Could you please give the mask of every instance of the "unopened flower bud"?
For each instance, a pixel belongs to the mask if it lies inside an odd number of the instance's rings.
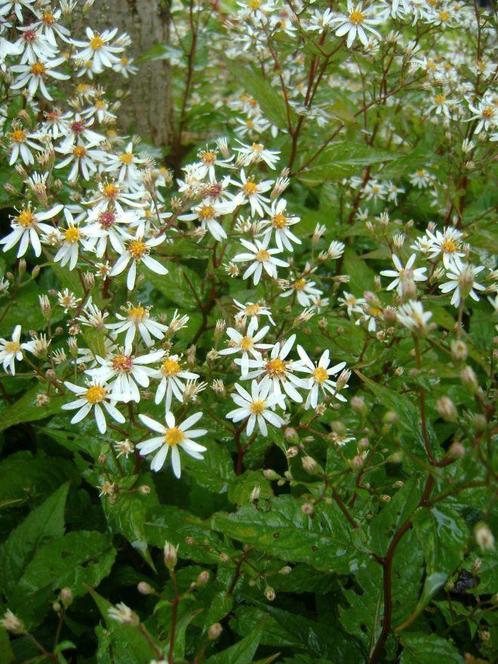
[[[272,481],[280,479],[280,475],[275,471],[271,469],[264,469],[263,471],[263,475],[267,480]]]
[[[281,568],[278,573],[282,575],[287,575],[291,573],[292,571],[292,567],[288,565],[286,565]]]
[[[315,473],[318,467],[318,465],[316,461],[310,456],[304,456],[301,461],[302,463],[303,469],[307,472],[311,474]]]
[[[451,353],[453,360],[457,362],[461,362],[465,361],[468,355],[468,350],[467,346],[464,342],[460,340],[455,340],[451,345]]]
[[[301,510],[303,514],[310,516],[312,516],[314,512],[314,506],[310,503],[305,503],[301,506]]]
[[[271,602],[275,601],[276,595],[275,591],[272,587],[268,586],[265,589],[264,593],[267,600]]]
[[[223,629],[222,625],[218,622],[211,625],[208,630],[208,639],[212,641],[218,639],[221,634],[223,630]]]
[[[489,550],[493,550],[495,547],[495,540],[493,535],[488,525],[483,522],[479,522],[474,529],[474,534],[476,542],[482,551]]]
[[[436,404],[436,408],[439,414],[445,421],[450,422],[456,422],[458,415],[457,410],[452,400],[448,396],[444,396],[437,400]]]
[[[341,372],[341,373],[338,378],[336,383],[336,387],[337,391],[340,391],[348,385],[348,382],[351,376],[351,371],[346,369]]]
[[[148,485],[142,485],[138,487],[138,489],[139,493],[143,495],[149,495],[151,492],[151,487]]]
[[[164,547],[164,561],[167,568],[171,571],[176,567],[177,561],[177,553],[178,547],[173,545],[166,541]]]
[[[154,594],[154,590],[152,586],[148,583],[144,581],[142,581],[137,584],[137,589],[140,594],[145,595],[149,595]]]
[[[350,401],[350,406],[351,404],[352,409],[359,413],[360,415],[365,416],[368,411],[364,398],[360,396],[353,396]]]
[[[69,607],[73,602],[74,598],[73,591],[68,587],[63,587],[60,591],[59,598],[65,608]]]
[[[22,634],[26,632],[25,627],[23,623],[11,610],[7,609],[2,618],[0,622],[5,629],[9,632],[13,634]]]
[[[479,387],[476,375],[473,369],[468,365],[462,369],[460,373],[460,377],[463,383],[470,393],[475,394]]]
[[[448,450],[448,456],[455,459],[462,458],[466,452],[464,447],[461,442],[456,441],[451,444]]]
[[[250,502],[256,502],[260,499],[261,490],[260,486],[255,486],[252,490],[250,496]]]

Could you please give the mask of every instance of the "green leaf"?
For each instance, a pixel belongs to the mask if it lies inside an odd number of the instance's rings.
[[[464,520],[450,506],[440,503],[429,509],[420,510],[414,517],[414,529],[424,553],[428,575],[438,572],[450,575],[458,568],[463,558],[465,547],[469,537],[468,530]]]
[[[401,639],[404,649],[400,660],[400,664],[435,664],[463,664],[464,660],[451,641],[445,639],[434,634],[412,633],[402,634]]]
[[[147,271],[147,282],[160,292],[169,301],[182,307],[182,309],[192,310],[199,309],[198,302],[203,300],[203,284],[198,274],[187,267],[168,260],[166,267],[169,272],[165,275],[159,275],[151,271]]]
[[[318,185],[328,181],[336,181],[354,175],[359,175],[365,167],[390,161],[396,158],[396,154],[365,145],[348,142],[338,142],[327,148],[313,161],[311,165],[301,172],[298,167],[298,178],[310,186]],[[302,163],[306,163],[307,158],[305,154]]]
[[[10,644],[10,640],[7,632],[4,628],[0,626],[0,664],[10,664],[15,661],[15,657]]]
[[[53,600],[55,591],[68,586],[72,591],[74,596],[81,596],[88,592],[88,588],[97,586],[109,573],[114,562],[116,552],[111,543],[109,536],[95,531],[79,531],[69,533],[59,539],[47,543],[38,549],[21,578],[18,582],[10,604],[29,625],[38,624],[49,609],[51,600]]]
[[[251,664],[260,642],[262,633],[262,627],[260,626],[249,635],[234,645],[210,657],[206,660],[206,664]]]
[[[157,654],[137,626],[121,624],[111,619],[108,612],[113,605],[105,599],[94,590],[89,590],[105,622],[107,630],[99,632],[99,647],[98,662],[109,664],[115,663],[124,664],[148,664],[152,658],[157,658]]]
[[[38,297],[41,292],[34,281],[20,288],[18,292],[12,295],[5,306],[0,309],[0,336],[10,336],[14,328],[17,324],[22,323],[24,335],[29,329],[38,330],[43,328],[46,323],[41,311]]]
[[[211,521],[212,527],[225,535],[250,545],[282,560],[307,563],[316,569],[327,571],[332,570],[345,574],[356,568],[358,554],[353,545],[351,532],[341,512],[335,505],[318,505],[312,518],[302,512],[300,500],[292,496],[281,496],[272,500],[267,511],[261,511],[252,506],[243,507],[233,514],[218,513],[213,516]]]
[[[259,73],[255,70],[247,67],[242,67],[238,63],[228,63],[228,67],[231,69],[237,81],[244,90],[255,98],[259,105],[263,113],[270,122],[280,128],[284,129],[288,127],[286,106],[285,101],[279,89],[273,86]],[[291,110],[291,118],[293,122],[296,119],[295,112]]]
[[[64,536],[64,512],[69,486],[69,482],[63,485],[38,507],[29,514],[24,521],[11,532],[7,540],[0,549],[0,585],[8,597],[14,592],[20,578],[40,547],[49,541]]]
[[[42,406],[36,405],[36,398],[39,393],[46,394],[42,387],[37,385],[26,392],[19,400],[2,411],[0,423],[0,431],[21,423],[36,421],[44,419],[60,411],[62,404],[69,400],[65,396],[51,396],[48,403]]]

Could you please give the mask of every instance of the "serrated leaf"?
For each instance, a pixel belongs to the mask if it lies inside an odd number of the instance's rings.
[[[7,540],[0,549],[0,585],[8,597],[13,593],[15,594],[16,585],[39,548],[48,541],[62,537],[64,533],[64,512],[69,486],[68,482],[58,489],[38,507],[32,511],[18,527],[11,532]]]
[[[194,310],[199,308],[198,301],[203,299],[203,284],[198,274],[187,267],[168,260],[166,266],[169,272],[165,275],[159,275],[151,271],[147,272],[147,282],[151,284],[156,289],[161,292],[167,300],[177,305],[181,306],[182,310]]]
[[[270,555],[286,561],[307,563],[316,569],[346,573],[356,568],[358,553],[353,544],[351,531],[339,509],[334,505],[318,506],[312,518],[304,514],[301,508],[301,501],[291,496],[281,496],[272,500],[266,510],[259,510],[252,506],[243,507],[233,514],[217,513],[211,519],[212,527],[226,535],[261,550]]]
[[[41,406],[37,405],[36,400],[37,395],[45,392],[42,386],[36,385],[23,394],[21,398],[9,407],[2,411],[0,423],[0,432],[16,424],[36,421],[44,419],[60,411],[62,404],[67,401],[67,397],[59,396],[51,396],[47,404]]]
[[[445,639],[435,634],[413,633],[406,633],[401,636],[401,640],[404,647],[399,664],[434,664],[435,661],[439,664],[463,664],[464,660],[451,641]]]
[[[251,664],[260,642],[263,628],[259,627],[251,634],[232,646],[210,657],[206,660],[206,664]]]

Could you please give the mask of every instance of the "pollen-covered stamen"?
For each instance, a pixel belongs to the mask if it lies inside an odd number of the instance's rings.
[[[128,250],[130,254],[135,260],[139,260],[149,253],[149,248],[146,243],[141,240],[131,240],[128,245]]]
[[[250,404],[249,408],[252,414],[256,415],[260,415],[264,412],[265,408],[265,404],[266,405],[264,400],[255,400]]]
[[[287,218],[284,214],[280,213],[278,213],[272,217],[272,225],[274,228],[281,229],[286,227],[287,223]]]
[[[445,253],[453,253],[457,251],[458,251],[458,246],[456,242],[452,238],[448,238],[446,239],[445,239],[441,246],[441,250]]]
[[[241,340],[240,343],[240,347],[243,351],[247,351],[253,348],[254,343],[253,338],[248,336],[244,336]]]
[[[255,259],[260,262],[264,262],[268,261],[271,257],[270,253],[266,250],[266,249],[263,248],[259,249],[255,256]]]
[[[215,217],[215,210],[213,206],[209,205],[204,205],[199,209],[198,213],[199,219],[206,221]]]
[[[86,127],[84,122],[82,121],[74,121],[70,126],[71,131],[76,134],[80,134],[84,131]]]
[[[31,71],[33,75],[38,76],[42,76],[46,73],[46,69],[45,65],[41,62],[36,62],[31,65]]]
[[[133,163],[134,157],[133,153],[129,152],[124,152],[119,155],[119,158],[122,163],[127,166],[131,165]]]
[[[42,17],[42,21],[45,25],[50,26],[54,24],[56,20],[55,17],[52,12],[48,11],[44,11]]]
[[[360,25],[364,22],[365,18],[365,16],[363,12],[359,10],[354,10],[350,13],[349,17],[349,21],[355,25]]]
[[[251,181],[247,181],[243,186],[243,190],[246,195],[251,196],[257,193],[257,186],[255,182]]]
[[[167,445],[172,447],[176,446],[182,442],[185,438],[185,434],[180,428],[176,427],[171,427],[173,428],[168,429],[164,435],[164,440]]]
[[[116,215],[113,211],[108,210],[99,214],[98,220],[103,229],[108,229],[112,227],[116,220]]]
[[[21,129],[15,129],[15,130],[11,132],[10,137],[12,142],[17,143],[22,143],[26,141],[27,137],[27,135],[25,131]]]
[[[132,358],[133,357],[121,354],[113,356],[112,364],[112,368],[116,371],[123,373],[129,373],[132,368]]]
[[[496,111],[495,110],[492,106],[486,106],[482,111],[482,116],[486,119],[492,119],[494,116]]]
[[[297,291],[303,291],[305,287],[307,283],[305,278],[301,278],[297,280],[296,280],[293,285],[293,289]]]
[[[27,42],[33,42],[37,39],[37,35],[36,31],[32,30],[27,30],[23,33],[22,38]]]
[[[255,304],[247,305],[245,309],[245,314],[248,316],[256,316],[260,313],[261,307],[262,306],[256,303]]]
[[[74,226],[70,226],[70,227],[66,229],[64,233],[64,237],[65,241],[71,244],[78,242],[81,236],[80,228]]]
[[[102,192],[105,198],[113,200],[118,196],[119,192],[120,191],[118,186],[114,183],[109,183],[105,185],[104,185],[102,189]]]
[[[19,342],[15,341],[7,341],[5,344],[4,349],[6,353],[18,353],[21,349],[21,345]]]
[[[281,377],[285,376],[286,370],[286,362],[278,357],[267,362],[265,366],[266,373],[272,377]]]
[[[262,144],[253,142],[251,148],[253,152],[260,153],[264,150],[264,145]]]
[[[28,209],[24,209],[26,210],[22,210],[16,218],[17,223],[24,228],[29,228],[33,226],[36,220],[34,214]]]
[[[90,47],[95,51],[100,49],[104,46],[105,42],[99,34],[95,34],[90,41]]]
[[[101,402],[105,399],[106,393],[106,389],[101,386],[96,385],[88,388],[86,392],[86,400],[91,404],[97,404]]]
[[[76,158],[80,159],[86,156],[87,152],[86,148],[84,146],[78,145],[73,148],[73,154]]]
[[[443,105],[446,101],[446,96],[443,94],[437,94],[434,99],[435,104],[438,105]]]
[[[165,377],[169,377],[177,375],[181,371],[181,367],[178,361],[174,359],[170,358],[166,358],[162,364],[161,368],[161,372]]]
[[[216,161],[217,155],[215,151],[208,150],[210,151],[204,151],[200,153],[200,157],[202,162],[206,165],[213,165]]]
[[[316,383],[323,384],[328,378],[328,374],[326,370],[322,367],[318,367],[314,369],[313,373],[313,377]]]

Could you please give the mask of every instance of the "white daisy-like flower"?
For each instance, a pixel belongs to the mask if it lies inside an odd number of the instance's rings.
[[[279,160],[280,151],[267,150],[263,144],[254,142],[250,146],[238,141],[242,147],[240,148],[235,148],[235,151],[239,153],[238,162],[245,166],[262,162],[266,163],[269,168],[274,169]]]
[[[294,295],[296,296],[299,304],[304,307],[308,307],[314,304],[317,298],[319,299],[323,292],[315,286],[315,282],[309,280],[304,277],[301,277],[292,283],[290,288],[282,293],[281,297],[285,298]]]
[[[181,215],[178,219],[187,221],[198,220],[201,222],[201,227],[207,229],[216,241],[221,241],[227,238],[227,234],[218,218],[222,217],[233,212],[240,201],[236,200],[226,201],[219,203],[206,199],[192,209],[192,213]]]
[[[304,389],[308,386],[306,381],[294,375],[294,371],[299,370],[302,363],[299,361],[294,361],[287,359],[296,339],[295,333],[283,343],[277,342],[272,349],[269,358],[263,358],[259,360],[249,360],[250,372],[247,378],[257,378],[261,377],[261,384],[266,386],[268,384],[271,386],[273,394],[279,399],[286,395],[292,400],[298,403],[302,402],[303,398],[296,388]],[[282,404],[286,403],[282,400]]]
[[[151,248],[159,245],[163,243],[165,239],[163,235],[143,241],[143,233],[137,230],[136,235],[129,240],[126,245],[125,251],[121,254],[111,270],[110,276],[115,276],[123,272],[131,262],[128,272],[127,279],[127,289],[132,291],[135,285],[137,264],[142,263],[153,272],[160,275],[166,275],[168,272],[167,268],[149,255]]]
[[[473,121],[477,120],[477,124],[474,132],[477,136],[481,131],[488,131],[497,125],[498,125],[498,109],[491,96],[485,96],[476,104],[469,103],[469,108],[472,114],[473,114],[469,120],[469,121]]]
[[[99,367],[85,371],[88,375],[95,379],[108,384],[111,391],[111,398],[115,401],[121,401],[127,403],[131,401],[139,402],[141,397],[139,387],[147,388],[150,383],[150,378],[156,374],[156,370],[146,365],[157,363],[164,355],[166,351],[160,350],[140,356],[135,356],[121,352],[113,354],[105,358],[96,356]]]
[[[325,350],[322,354],[317,365],[312,361],[302,346],[298,345],[297,348],[302,364],[295,369],[310,375],[309,381],[307,385],[309,392],[305,404],[305,408],[316,408],[318,404],[318,399],[321,391],[324,395],[328,393],[344,403],[346,399],[337,389],[336,382],[329,378],[341,372],[347,364],[344,361],[330,367],[330,355],[329,350]]]
[[[409,330],[423,335],[427,330],[428,323],[432,316],[432,312],[429,311],[425,312],[421,302],[411,300],[400,306],[397,311],[397,318],[400,323]]]
[[[267,317],[269,322],[273,325],[276,325],[272,317],[271,310],[263,303],[256,303],[248,302],[247,304],[243,304],[234,299],[234,302],[238,310],[235,315],[235,319],[242,322],[244,325],[248,320],[251,322],[255,321],[258,326],[259,324],[259,318],[263,316]]]
[[[335,34],[340,37],[347,35],[346,46],[351,47],[357,36],[364,46],[367,46],[372,35],[379,39],[380,35],[373,26],[380,22],[378,17],[373,16],[374,7],[365,7],[361,2],[354,5],[352,0],[348,0],[347,5],[347,14],[339,16],[333,19],[334,23],[339,24],[335,30]]]
[[[343,291],[342,297],[338,297],[338,303],[342,306],[346,307],[348,316],[350,316],[354,313],[363,313],[363,307],[366,303],[366,299],[357,297],[353,294],[346,291]]]
[[[277,247],[281,251],[286,250],[293,252],[293,243],[297,244],[301,244],[301,240],[291,232],[290,227],[298,223],[301,219],[297,216],[289,216],[285,215],[287,203],[285,199],[272,202],[270,210],[270,219],[262,222],[263,226],[269,226],[263,230],[261,234],[270,236],[274,233],[275,240]]]
[[[11,144],[10,151],[9,165],[11,166],[17,162],[19,158],[27,166],[34,164],[34,158],[31,149],[40,150],[40,145],[33,140],[34,136],[30,134],[24,129],[17,125],[14,125],[9,135],[10,143]]]
[[[253,216],[257,214],[261,217],[265,216],[265,212],[269,212],[269,208],[268,204],[271,200],[267,197],[263,196],[264,193],[270,190],[273,184],[273,180],[268,180],[257,182],[251,178],[247,178],[243,168],[240,173],[241,183],[234,183],[238,188],[239,186],[243,204],[249,201],[251,209],[251,213]]]
[[[235,383],[236,394],[232,394],[232,399],[238,407],[227,414],[226,417],[236,423],[243,420],[247,420],[246,432],[249,437],[253,432],[257,424],[260,433],[264,436],[268,436],[267,422],[279,429],[285,421],[273,411],[278,404],[283,408],[282,397],[272,393],[272,388],[271,383],[262,384],[254,380],[251,383],[251,393],[248,392],[238,384]]]
[[[199,375],[182,367],[180,355],[168,355],[163,361],[160,368],[155,372],[153,377],[160,380],[155,396],[155,403],[158,404],[164,399],[166,412],[170,410],[172,401],[174,396],[180,402],[182,402],[186,387],[185,381],[194,381],[198,379]]]
[[[484,266],[475,266],[464,263],[459,264],[454,264],[447,272],[446,276],[448,281],[438,286],[443,293],[448,293],[453,292],[451,304],[458,308],[461,302],[469,295],[474,301],[478,301],[479,297],[476,291],[484,291],[485,287],[481,284],[477,283],[475,279],[477,275],[484,269]]]
[[[420,189],[426,188],[431,185],[434,181],[434,176],[424,168],[421,168],[409,175],[410,183],[414,186]]]
[[[153,320],[150,317],[150,307],[128,303],[125,309],[126,315],[116,314],[120,322],[106,324],[107,328],[113,330],[116,335],[126,332],[125,342],[124,343],[125,353],[131,353],[132,346],[137,333],[149,348],[155,343],[153,337],[158,340],[163,339],[168,326]]]
[[[427,280],[426,272],[428,268],[418,268],[412,269],[416,258],[416,254],[412,254],[404,267],[399,258],[393,253],[392,258],[396,270],[384,270],[379,273],[383,276],[390,277],[394,277],[393,281],[386,287],[386,290],[393,290],[395,287],[400,296],[404,294],[407,284],[414,282],[419,282]]]
[[[151,470],[157,472],[162,468],[165,462],[170,448],[171,448],[171,460],[174,476],[181,478],[181,461],[179,449],[181,449],[194,459],[202,460],[206,447],[197,443],[194,439],[204,436],[208,431],[204,429],[189,429],[202,418],[202,412],[195,413],[177,426],[173,413],[167,412],[165,418],[166,426],[143,414],[138,415],[140,419],[146,427],[161,435],[139,443],[136,447],[143,457],[155,452],[151,462]]]
[[[54,257],[54,262],[60,262],[61,267],[68,265],[68,270],[73,270],[77,265],[79,253],[79,247],[84,237],[82,231],[78,225],[74,223],[74,220],[70,212],[66,210],[66,216],[68,223],[67,228],[60,232],[60,239],[62,240],[62,244]]]
[[[207,175],[210,182],[216,182],[216,166],[225,166],[232,161],[233,157],[226,159],[220,159],[219,156],[218,150],[214,149],[205,149],[207,150],[202,150],[198,153],[199,161],[198,165],[199,167],[199,172],[204,174],[203,177]]]
[[[252,276],[254,285],[258,284],[262,276],[263,270],[272,278],[277,278],[277,266],[288,267],[288,263],[274,256],[282,252],[278,249],[269,249],[268,247],[270,236],[268,235],[261,240],[255,239],[253,243],[243,239],[240,240],[241,244],[250,251],[235,255],[232,262],[251,262],[243,274],[242,278],[246,279]]]
[[[107,425],[104,410],[114,420],[122,425],[126,421],[115,405],[116,401],[111,398],[110,391],[107,385],[103,381],[94,380],[85,387],[79,386],[67,381],[63,384],[71,391],[77,395],[77,399],[62,406],[63,410],[78,410],[71,420],[71,424],[76,424],[82,420],[93,410],[96,423],[99,431],[103,434],[107,429]]]
[[[56,151],[66,156],[54,166],[57,169],[61,169],[71,165],[67,180],[74,183],[81,175],[86,182],[91,179],[97,171],[98,164],[103,161],[105,154],[101,149],[87,147],[82,144],[56,148]]]
[[[110,154],[107,156],[108,160],[108,165],[105,170],[116,176],[119,182],[125,183],[134,191],[141,187],[141,173],[138,167],[144,164],[145,160],[138,155],[134,150],[133,146],[133,142],[129,142],[124,151],[119,154]]]
[[[462,241],[463,235],[459,230],[449,227],[442,232],[437,229],[434,234],[428,229],[426,233],[430,243],[429,256],[432,260],[442,257],[444,267],[448,270],[452,268],[455,264],[459,265],[463,264],[461,259],[466,255],[462,248]]]
[[[118,32],[117,27],[110,30],[105,30],[101,33],[95,32],[90,28],[86,28],[87,41],[79,41],[73,40],[73,44],[81,48],[74,56],[76,60],[84,62],[91,62],[94,73],[101,73],[107,67],[111,67],[119,62],[118,54],[123,52],[124,48],[118,45],[111,45],[111,42]]]
[[[63,205],[59,204],[46,211],[38,211],[34,212],[29,205],[21,209],[18,214],[14,216],[11,226],[12,230],[9,234],[0,240],[0,244],[4,245],[3,251],[6,252],[19,243],[17,258],[24,256],[30,244],[33,248],[36,257],[41,256],[41,245],[39,235],[41,233],[47,234],[53,232],[53,227],[42,222],[54,217],[62,210]]]
[[[230,340],[228,347],[218,351],[219,355],[229,355],[237,353],[242,353],[242,357],[235,360],[235,363],[241,367],[241,371],[242,377],[246,377],[249,370],[249,354],[255,359],[261,359],[261,351],[272,347],[272,344],[265,343],[261,343],[261,341],[270,329],[268,325],[257,331],[258,325],[257,319],[254,323],[252,320],[244,334],[234,328],[228,327],[226,332]]]
[[[30,350],[30,342],[23,343],[20,341],[21,337],[21,325],[16,325],[10,340],[4,338],[0,339],[0,361],[5,372],[15,376],[15,361],[21,361],[23,358],[23,349]]]
[[[10,86],[14,90],[26,88],[30,95],[34,96],[39,89],[44,98],[50,101],[54,101],[46,86],[46,82],[48,77],[58,80],[68,80],[70,76],[57,71],[54,69],[66,61],[64,57],[60,57],[52,60],[46,60],[34,62],[30,64],[21,64],[12,66],[11,71],[18,76]]]

